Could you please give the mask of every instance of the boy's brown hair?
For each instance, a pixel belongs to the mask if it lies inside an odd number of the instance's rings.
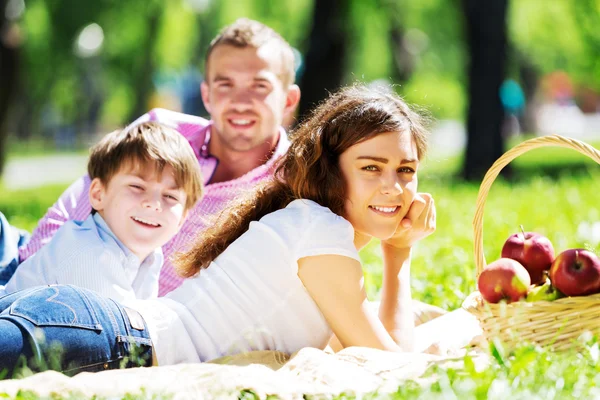
[[[257,21],[245,18],[240,18],[231,24],[224,27],[216,37],[210,43],[205,59],[205,74],[208,76],[209,58],[214,48],[220,45],[228,45],[240,48],[253,47],[257,49],[267,44],[274,45],[276,50],[279,51],[282,62],[283,69],[279,77],[284,86],[287,87],[295,82],[295,67],[294,54],[291,46],[285,39],[275,31],[269,27]]]
[[[111,178],[123,168],[154,168],[156,173],[159,177],[166,165],[173,167],[175,183],[187,194],[185,209],[189,211],[202,196],[203,187],[199,164],[197,159],[190,145],[184,137],[176,130],[156,122],[144,122],[105,135],[99,142],[90,149],[90,157],[88,163],[88,174],[91,180],[98,178],[105,186],[109,184]]]

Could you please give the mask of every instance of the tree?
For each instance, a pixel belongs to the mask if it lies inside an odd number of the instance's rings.
[[[466,180],[480,180],[495,160],[501,156],[504,150],[504,142],[501,131],[504,114],[499,95],[499,89],[505,76],[505,66],[507,35],[506,20],[508,0],[463,0],[463,8],[465,16],[467,45],[470,59],[468,70],[468,96],[469,102],[467,118],[467,146],[462,175]]]
[[[15,94],[18,79],[19,57],[19,39],[18,27],[14,22],[9,20],[5,11],[9,0],[0,0],[0,77],[2,77],[0,84],[0,175],[2,172],[4,165],[6,150],[6,141],[8,133],[8,129],[7,122],[11,103]]]
[[[340,87],[342,83],[347,55],[347,46],[348,0],[316,0],[314,6],[311,32],[309,38],[305,61],[305,69],[301,79],[300,85],[302,92],[299,108],[300,119],[306,116],[315,105],[328,96],[328,92],[334,91]]]
[[[394,83],[398,84],[402,84],[408,81],[413,73],[415,68],[415,56],[406,48],[405,39],[406,30],[404,24],[402,9],[403,4],[396,0],[380,0],[375,3],[375,6],[383,10],[387,13],[390,23],[388,34],[391,48],[393,55],[393,64],[391,70],[391,77]]]

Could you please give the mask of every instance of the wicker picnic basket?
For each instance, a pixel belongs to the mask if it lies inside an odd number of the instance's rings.
[[[487,340],[498,339],[508,348],[525,341],[535,343],[545,347],[550,347],[557,351],[565,350],[582,343],[578,338],[586,331],[600,336],[600,294],[578,297],[567,297],[553,301],[523,302],[491,304],[484,301],[479,292],[473,292],[464,302],[462,307],[477,317]],[[560,147],[572,149],[591,158],[600,164],[600,151],[581,141],[556,135],[528,139],[508,151],[499,158],[487,172],[482,182],[477,199],[475,216],[473,221],[474,237],[474,252],[477,278],[487,265],[483,251],[483,218],[485,202],[490,188],[500,171],[510,162],[520,155],[534,149],[544,147]]]

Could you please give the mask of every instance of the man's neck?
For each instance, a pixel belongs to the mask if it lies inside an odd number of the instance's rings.
[[[247,151],[236,151],[226,147],[219,143],[217,137],[213,136],[210,141],[209,146],[209,153],[219,160],[217,167],[209,183],[215,183],[224,182],[236,179],[242,176],[267,162],[271,157],[277,146],[280,133],[278,132],[272,139],[265,142],[261,145]]]

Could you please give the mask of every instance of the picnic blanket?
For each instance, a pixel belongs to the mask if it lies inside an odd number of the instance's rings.
[[[128,394],[133,396],[181,399],[231,398],[238,399],[241,391],[248,390],[263,398],[273,394],[282,399],[303,399],[305,394],[325,399],[342,393],[393,392],[405,381],[429,382],[436,377],[425,373],[434,365],[444,365],[460,368],[468,351],[477,368],[484,368],[489,361],[485,345],[477,347],[482,331],[475,317],[463,309],[458,309],[418,326],[415,330],[415,353],[396,353],[361,347],[349,347],[337,353],[311,348],[304,348],[292,355],[274,351],[257,351],[219,358],[208,363],[179,365],[106,371],[97,373],[81,373],[71,378],[54,371],[47,371],[26,378],[0,381],[0,398],[4,393],[13,398],[19,391],[32,391],[36,397],[50,398],[56,393],[66,397],[68,393],[74,398],[122,398]],[[445,355],[422,353],[427,349],[431,350],[430,343],[435,343],[435,350]]]
[[[430,366],[437,364],[452,364],[460,367],[463,359],[462,355],[449,357],[420,353],[395,353],[360,347],[349,347],[335,354],[312,348],[305,348],[291,356],[276,351],[257,351],[219,359],[209,363],[115,370],[93,373],[81,373],[71,378],[54,371],[48,371],[25,378],[0,382],[0,393],[13,397],[20,391],[32,391],[37,397],[52,398],[53,394],[70,395],[74,398],[121,398],[127,395],[134,396],[181,399],[231,398],[238,399],[241,391],[248,390],[262,398],[273,395],[283,399],[302,399],[305,394],[325,399],[341,393],[394,392],[406,380],[419,380]],[[477,365],[483,368],[489,360],[484,352],[472,352]]]

